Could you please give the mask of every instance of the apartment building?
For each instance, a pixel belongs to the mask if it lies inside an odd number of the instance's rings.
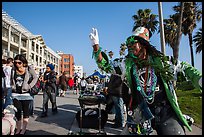
[[[45,44],[45,40],[44,42],[42,35],[35,35],[33,34],[17,21],[12,17],[2,10],[2,58],[6,58],[10,57],[14,58],[17,54],[24,54],[28,60],[28,64],[34,66],[37,72],[41,71],[40,70],[40,69],[44,69],[48,63],[52,63],[55,67],[55,70],[59,75],[60,71],[60,64],[61,56],[60,56]]]
[[[57,54],[60,55],[61,58],[60,63],[60,71],[61,75],[63,72],[67,72],[68,73],[68,77],[74,77],[74,57],[70,54],[65,54],[61,51],[57,51]]]

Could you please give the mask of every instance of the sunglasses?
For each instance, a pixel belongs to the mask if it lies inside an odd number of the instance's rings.
[[[17,64],[21,65],[23,63],[21,62],[16,62],[15,60],[14,64]]]

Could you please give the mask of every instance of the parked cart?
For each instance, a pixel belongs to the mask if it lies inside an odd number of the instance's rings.
[[[108,117],[108,115],[104,109],[101,109],[101,105],[104,104],[105,104],[106,99],[104,94],[101,92],[95,92],[87,91],[83,93],[82,92],[78,99],[81,108],[76,115],[76,117],[78,124],[80,128],[80,133],[83,134],[88,134],[83,132],[82,133],[82,128],[87,128],[98,129],[98,133],[93,133],[96,134],[106,134],[104,130],[104,127],[107,121]],[[90,107],[91,106],[93,107]]]

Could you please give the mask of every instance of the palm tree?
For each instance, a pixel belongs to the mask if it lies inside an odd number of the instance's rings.
[[[170,46],[171,47],[173,51],[173,55],[174,59],[178,59],[178,54],[179,56],[178,52],[179,54],[178,48],[174,48],[176,47],[176,41],[178,32],[177,34],[177,32],[178,26],[175,22],[173,18],[173,16],[169,16],[171,17],[168,19],[164,19],[164,28],[165,40],[166,44]]]
[[[113,51],[109,51],[108,54],[108,55],[111,60],[114,54]]]
[[[125,51],[127,48],[126,44],[125,43],[121,43],[120,49],[119,53],[122,58],[123,58],[124,54],[125,56]]]
[[[195,43],[196,49],[196,54],[202,52],[202,28],[198,28],[200,29],[195,33],[197,34],[193,36],[193,42]]]
[[[182,21],[184,5],[184,2],[182,2],[180,6],[178,6],[179,8],[178,13],[172,15],[171,14],[169,19],[164,19],[164,28],[165,40],[166,44],[170,46],[172,48],[173,52],[173,56],[175,60],[178,60],[179,54],[179,47],[182,34]],[[160,31],[161,30],[157,31],[160,32]]]
[[[182,27],[182,31],[184,35],[188,35],[189,39],[189,43],[191,54],[191,58],[192,66],[194,66],[194,60],[193,49],[192,45],[193,43],[193,39],[192,35],[193,31],[196,27],[197,26],[196,23],[200,21],[202,17],[202,9],[201,11],[198,5],[198,3],[194,2],[186,2],[184,3],[183,20]],[[173,8],[177,13],[175,14],[179,14],[178,11],[180,11],[180,6],[174,6]]]
[[[145,10],[139,9],[136,14],[137,15],[133,15],[132,17],[134,21],[134,25],[132,31],[136,31],[134,30],[138,27],[144,27],[148,29],[150,33],[150,38],[152,34],[157,30],[157,26],[159,22],[158,21],[156,18],[158,17],[158,15],[152,14],[151,15],[151,10],[149,9],[143,9]]]

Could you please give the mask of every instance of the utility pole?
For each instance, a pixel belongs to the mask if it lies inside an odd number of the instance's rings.
[[[165,43],[164,30],[163,19],[162,6],[162,2],[158,2],[159,17],[160,23],[160,33],[161,47],[161,51],[165,56]]]

